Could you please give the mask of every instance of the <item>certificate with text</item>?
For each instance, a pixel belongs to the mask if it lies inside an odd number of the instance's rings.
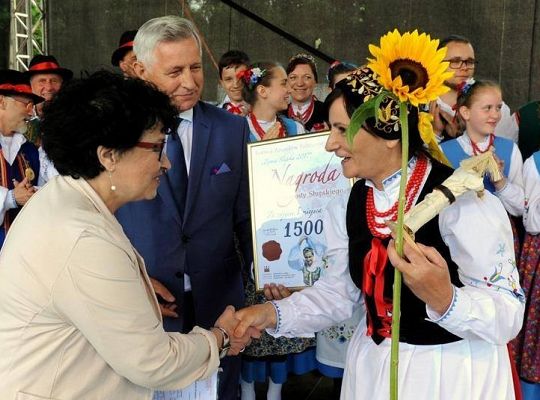
[[[248,144],[248,155],[255,280],[257,290],[262,290],[265,284],[272,283],[281,284],[294,290],[310,286],[323,275],[327,265],[327,245],[325,240],[323,214],[329,201],[338,196],[348,193],[353,181],[343,176],[340,158],[324,150],[329,132],[322,132]]]

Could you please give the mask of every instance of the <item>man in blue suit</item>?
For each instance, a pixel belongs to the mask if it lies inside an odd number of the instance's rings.
[[[172,169],[162,178],[156,199],[129,204],[118,211],[117,216],[129,238],[144,258],[149,274],[153,279],[155,290],[162,303],[165,330],[187,332],[195,325],[210,328],[228,304],[240,309],[244,303],[241,265],[250,265],[252,260],[246,148],[249,130],[246,121],[223,110],[200,101],[203,84],[202,54],[200,38],[191,22],[175,15],[148,20],[139,30],[134,40],[134,50],[138,60],[133,66],[139,77],[154,84],[169,96],[179,112],[180,123],[177,131],[168,136],[165,152],[172,162]],[[227,357],[222,360],[223,373],[220,377],[219,399],[236,399],[240,367],[239,357]],[[236,238],[244,260],[240,259],[235,244]],[[117,190],[121,190],[121,182],[115,182]]]

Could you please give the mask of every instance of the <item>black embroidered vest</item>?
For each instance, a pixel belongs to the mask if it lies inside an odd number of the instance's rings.
[[[373,237],[368,227],[366,217],[366,200],[368,188],[364,180],[360,180],[353,186],[348,203],[346,222],[349,239],[349,267],[351,277],[356,286],[363,290],[364,260],[366,255],[370,250]],[[450,343],[461,339],[442,328],[437,324],[426,320],[427,316],[424,302],[417,298],[404,283],[402,287],[400,341],[417,345],[428,345]],[[447,262],[452,283],[457,287],[463,286],[458,277],[458,266],[451,260],[448,247],[443,241],[439,232],[437,216],[421,228],[415,235],[415,240],[425,245],[435,247]],[[368,312],[368,332],[376,344],[380,344],[385,338],[380,332],[389,333],[390,329],[388,316],[382,318],[377,315],[375,291],[370,297],[363,292]],[[453,170],[433,160],[432,169],[418,199],[418,203],[437,186],[450,176]],[[394,273],[394,269],[388,260],[380,278],[384,280],[383,292],[385,299],[391,303]],[[381,240],[383,246],[387,246],[390,238]],[[375,278],[373,285],[377,288],[377,283]]]

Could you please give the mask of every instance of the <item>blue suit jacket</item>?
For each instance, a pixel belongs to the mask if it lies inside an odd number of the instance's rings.
[[[149,275],[164,284],[175,295],[181,316],[184,279],[184,271],[190,276],[195,310],[196,324],[205,328],[211,327],[227,305],[231,304],[238,308],[244,305],[244,294],[241,270],[242,264],[235,247],[235,235],[238,240],[246,265],[251,265],[252,252],[247,165],[247,145],[249,129],[245,119],[203,102],[199,102],[194,108],[192,152],[185,209],[180,211],[173,198],[168,176],[162,177],[156,199],[131,203],[118,210],[117,216],[127,235],[144,259]],[[182,331],[182,317],[178,319],[164,318],[164,324],[166,331]],[[216,170],[225,163],[231,171],[217,174]]]

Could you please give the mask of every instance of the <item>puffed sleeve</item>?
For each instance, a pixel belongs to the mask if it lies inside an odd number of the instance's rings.
[[[329,267],[326,274],[312,286],[295,293],[287,298],[273,303],[279,311],[279,323],[277,329],[269,332],[274,335],[291,337],[308,335],[334,325],[351,317],[352,313],[360,303],[360,290],[355,286],[350,277],[348,265],[348,238],[345,225],[346,207],[349,191],[330,202],[323,217]]]
[[[464,286],[460,288],[454,287],[454,298],[450,307],[442,317],[427,307],[428,316],[445,329],[462,338],[474,340],[480,339],[496,344],[505,344],[515,337],[521,328],[524,310],[524,295],[519,283],[519,276],[515,260],[511,226],[505,210],[500,201],[486,190],[482,199],[471,191],[462,196],[451,206],[442,211],[439,218],[439,225],[442,238],[449,247],[452,260],[458,265],[460,279]]]
[[[523,217],[523,221],[525,229],[527,232],[534,235],[540,233],[540,175],[534,159],[532,156],[524,163],[523,171],[525,198],[525,209]],[[540,153],[540,151],[537,155],[537,157]]]
[[[58,278],[52,293],[52,301],[57,312],[78,329],[92,345],[102,358],[118,373],[134,383],[148,388],[168,390],[186,387],[196,380],[208,377],[219,366],[219,357],[215,337],[209,332],[197,327],[190,334],[166,333],[149,297],[154,294],[148,292],[137,262],[123,249],[103,238],[89,234],[83,234],[74,247],[66,266]]]

